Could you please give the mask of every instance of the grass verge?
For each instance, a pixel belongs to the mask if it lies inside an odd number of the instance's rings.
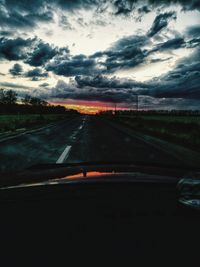
[[[57,114],[47,114],[43,115],[35,114],[27,114],[25,115],[0,115],[0,133],[10,132],[14,132],[19,129],[30,129],[38,127],[43,126],[52,122],[54,122],[67,118],[67,115]]]
[[[180,116],[158,116],[153,116],[118,116],[113,119],[133,129],[152,136],[174,143],[187,147],[193,150],[200,151],[200,117]]]

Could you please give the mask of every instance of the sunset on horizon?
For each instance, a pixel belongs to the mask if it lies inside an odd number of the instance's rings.
[[[74,109],[84,110],[88,112],[112,107],[115,102],[118,106],[133,109],[136,93],[140,96],[140,109],[199,109],[199,72],[199,42],[200,24],[199,7],[195,1],[170,1],[170,5],[165,1],[140,1],[123,0],[101,1],[92,0],[88,1],[59,1],[55,0],[41,1],[29,1],[25,0],[21,2],[10,0],[6,1],[0,1],[0,88],[15,90],[19,97],[27,95],[41,98],[51,103],[55,102],[66,101],[72,104],[76,101],[85,101],[85,105],[75,105]],[[93,103],[98,101],[98,108]]]
[[[67,108],[65,109],[71,109],[76,110],[82,114],[98,114],[99,112],[108,110],[115,109],[112,107],[106,107],[96,106],[92,106],[91,103],[89,103],[85,105],[79,104],[80,105],[74,104],[67,104],[61,103],[57,102],[59,103],[50,103],[56,105],[61,105],[65,107]]]
[[[81,113],[84,114],[97,114],[100,112],[102,112],[110,110],[129,110],[131,106],[129,108],[124,105],[120,104],[118,105],[115,103],[111,103],[96,101],[76,100],[78,101],[72,100],[56,100],[58,101],[53,102],[55,101],[49,102],[49,103],[53,105],[60,105],[66,107],[67,109],[71,109],[76,110]],[[134,111],[136,108],[136,107],[135,103],[133,103],[132,108]]]

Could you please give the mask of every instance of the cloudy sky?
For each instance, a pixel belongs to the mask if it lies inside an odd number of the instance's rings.
[[[25,0],[0,0],[0,88],[16,90],[20,96],[29,94],[43,98],[52,103],[62,103],[69,107],[92,111],[113,107],[115,102],[118,108],[135,108],[135,94],[139,94],[140,108],[173,109],[200,109],[200,0],[164,0],[160,1],[154,0],[109,0],[37,0],[33,1]]]

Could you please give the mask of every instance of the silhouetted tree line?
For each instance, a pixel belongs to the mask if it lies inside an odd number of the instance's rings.
[[[0,89],[0,114],[52,114],[64,114],[62,113],[73,114],[78,112],[74,110],[71,110],[67,109],[63,106],[59,105],[52,105],[48,103],[48,102],[36,97],[32,97],[29,95],[27,95],[23,98],[21,98],[21,103],[19,103],[19,101],[18,96],[16,92],[12,90],[8,90]]]
[[[156,115],[171,116],[169,115],[176,116],[199,116],[200,114],[200,110],[179,110],[173,109],[175,110],[138,110],[140,111],[132,110],[118,110],[114,112],[113,110],[109,110],[100,112],[99,115],[124,115],[128,116],[135,115]]]

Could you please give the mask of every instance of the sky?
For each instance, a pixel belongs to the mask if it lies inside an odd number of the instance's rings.
[[[119,109],[130,109],[135,108],[136,94],[139,95],[139,108],[144,109],[200,109],[200,0],[164,0],[160,1],[154,0],[99,0],[37,0],[33,1],[25,0],[0,0],[0,88],[15,90],[21,98],[27,94],[42,98],[53,104],[62,104],[69,108],[74,108],[84,112],[93,113],[98,110],[113,108],[116,104]]]

